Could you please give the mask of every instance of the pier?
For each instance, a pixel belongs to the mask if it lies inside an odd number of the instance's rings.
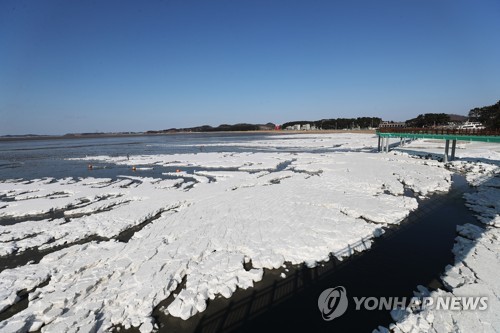
[[[407,140],[412,140],[421,138],[428,139],[432,139],[445,140],[445,148],[443,161],[446,162],[454,160],[457,141],[474,141],[500,143],[500,129],[491,130],[483,129],[463,129],[409,128],[381,128],[376,131],[378,138],[378,151],[389,152],[389,138],[399,138],[401,147],[405,144]],[[449,155],[450,145],[451,140],[451,155]]]

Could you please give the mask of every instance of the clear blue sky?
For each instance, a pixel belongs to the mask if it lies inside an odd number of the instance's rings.
[[[311,120],[340,117],[377,116],[391,120],[404,120],[426,112],[466,113],[473,107],[493,104],[500,99],[500,0],[463,0],[269,1],[39,1],[1,0],[0,5],[0,134],[62,134],[70,132],[111,131],[138,131],[210,124],[249,122],[283,122],[302,119]]]

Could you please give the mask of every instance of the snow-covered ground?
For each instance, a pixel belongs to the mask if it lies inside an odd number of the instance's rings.
[[[415,197],[406,195],[410,190],[422,197],[450,188],[452,170],[437,161],[415,158],[403,152],[385,154],[373,152],[377,142],[376,136],[364,134],[317,134],[273,137],[266,140],[220,144],[225,146],[265,147],[268,152],[250,153],[211,153],[132,156],[128,159],[105,156],[81,158],[82,162],[97,161],[138,167],[137,177],[120,177],[116,180],[91,178],[75,179],[0,180],[0,256],[16,256],[30,249],[42,250],[43,259],[0,272],[0,311],[19,301],[18,293],[29,291],[29,307],[0,322],[0,332],[37,330],[48,331],[107,330],[116,325],[139,327],[144,333],[154,329],[153,310],[162,300],[170,299],[167,314],[186,319],[205,309],[207,300],[219,296],[230,297],[237,288],[249,288],[263,277],[264,270],[280,267],[285,262],[312,266],[334,254],[340,259],[353,253],[344,251],[363,239],[365,246],[352,248],[359,252],[370,246],[370,239],[381,235],[385,226],[397,224],[419,206]],[[484,177],[470,176],[470,181],[479,182],[498,168],[490,160],[499,160],[499,153],[478,144],[465,145],[458,155],[472,154],[481,161],[456,161],[451,168],[469,171],[470,175],[482,172]],[[140,177],[140,169],[152,167],[176,167],[180,172],[168,173],[168,180]],[[471,206],[486,207],[482,202],[491,195],[486,192],[469,202]],[[124,232],[134,230],[132,237],[122,237]],[[172,293],[179,286],[183,287],[177,295]]]
[[[500,332],[500,281],[498,277],[500,272],[500,195],[500,148],[498,144],[462,143],[458,152],[461,159],[450,163],[450,167],[465,173],[470,184],[477,187],[474,192],[464,194],[467,206],[476,213],[478,220],[485,225],[481,227],[471,224],[457,226],[457,235],[452,251],[455,256],[455,263],[446,267],[441,278],[444,288],[431,291],[420,285],[414,293],[416,297],[430,297],[434,299],[469,296],[478,297],[487,297],[488,310],[472,310],[461,307],[457,310],[445,310],[430,306],[414,309],[401,309],[390,312],[396,322],[388,328],[380,327],[373,332],[452,332]],[[423,156],[427,153],[438,154],[444,150],[441,142],[419,140],[398,151],[411,151]]]

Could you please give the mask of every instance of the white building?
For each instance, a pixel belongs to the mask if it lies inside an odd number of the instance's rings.
[[[404,122],[394,122],[384,121],[380,123],[379,128],[402,128],[406,127],[406,123]]]

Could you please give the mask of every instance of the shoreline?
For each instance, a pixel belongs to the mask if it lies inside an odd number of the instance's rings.
[[[246,134],[253,135],[263,134],[270,135],[305,134],[337,134],[341,133],[360,134],[376,134],[375,130],[311,130],[307,131],[295,130],[258,130],[254,131],[223,131],[201,132],[178,132],[156,133],[144,133],[122,134],[100,134],[78,135],[64,135],[30,136],[8,137],[0,137],[0,142],[32,141],[55,140],[64,140],[85,139],[108,138],[144,137],[155,136],[187,135],[208,135],[227,134],[242,135]]]

